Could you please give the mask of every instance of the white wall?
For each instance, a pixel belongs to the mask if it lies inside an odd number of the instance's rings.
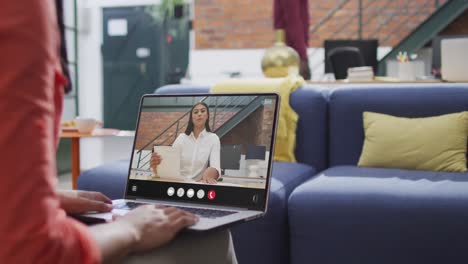
[[[78,94],[79,100],[79,115],[95,118],[99,120],[103,120],[103,87],[102,66],[101,45],[103,41],[102,34],[102,7],[109,7],[145,5],[159,4],[161,0],[78,0],[78,50],[79,90]],[[129,159],[131,154],[131,148],[133,141],[133,137],[111,137],[107,138],[93,138],[81,140],[81,166],[82,170],[88,169],[96,166],[108,161],[119,159]]]
[[[242,78],[262,78],[263,76],[261,69],[261,60],[265,50],[261,49],[222,50],[218,49],[195,50],[190,51],[189,77],[182,81],[188,83],[206,85],[210,85],[216,82],[229,77],[229,73],[234,72],[240,72]],[[310,67],[312,71],[312,81],[322,81],[324,78],[324,48],[309,48],[308,51]],[[377,57],[379,59],[386,55],[391,49],[390,47],[379,47]]]

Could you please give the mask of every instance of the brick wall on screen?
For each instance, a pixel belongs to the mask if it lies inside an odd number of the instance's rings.
[[[222,144],[264,145],[269,147],[271,139],[270,133],[272,125],[274,106],[265,106],[259,108],[241,122],[221,139]],[[173,124],[179,118],[186,112],[142,112],[140,119],[137,137],[136,148],[140,149]],[[177,136],[181,133],[184,133],[188,120],[188,116],[183,118],[179,124],[179,131],[176,132],[177,126],[173,126],[158,139],[155,144],[160,145],[172,145]],[[210,126],[213,131],[218,128],[233,116],[236,112],[219,112],[213,121],[214,113],[211,109],[210,114]],[[150,144],[144,149],[151,150],[154,144]]]
[[[270,146],[271,138],[271,128],[273,121],[273,116],[274,106],[265,106],[259,108],[251,114],[223,137],[221,140],[221,144],[243,144],[243,152],[245,155],[246,145],[263,145],[267,147],[267,150]]]
[[[274,38],[272,27],[273,21],[272,16],[273,0],[195,0],[194,4],[195,8],[194,25],[195,33],[195,45],[197,49],[250,49],[271,47]],[[393,46],[406,36],[435,11],[435,1],[431,0],[398,1],[380,0],[363,0],[362,4],[364,8],[363,19],[363,38],[378,38],[381,46]],[[309,47],[322,47],[324,39],[346,39],[358,37],[358,0],[352,0],[346,1],[342,8],[325,21],[325,17],[344,0],[309,0],[310,27],[309,42]],[[324,21],[322,26],[315,28],[320,21]],[[447,0],[440,0],[438,4],[443,4]]]
[[[186,112],[142,112],[140,119],[138,132],[137,137],[136,148],[140,149],[162,132],[170,126],[175,121],[182,116]],[[176,134],[177,127],[175,126],[168,130],[169,132],[155,142],[160,145],[171,145],[177,136],[179,134],[184,132],[188,121],[188,115],[180,123],[180,131]],[[153,145],[154,144],[150,144],[146,149],[151,150]],[[167,140],[166,142],[161,142]]]

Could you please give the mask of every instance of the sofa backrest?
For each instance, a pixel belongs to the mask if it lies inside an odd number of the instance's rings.
[[[329,166],[344,165],[356,165],[359,159],[362,150],[364,138],[363,121],[362,115],[364,111],[369,111],[404,117],[427,117],[463,111],[468,111],[468,83],[462,84],[433,84],[388,84],[350,85],[332,90],[328,93],[329,109]]]
[[[327,103],[320,89],[316,89],[305,86],[299,88],[291,94],[290,99],[291,106],[299,116],[299,120],[297,125],[295,154],[298,161],[312,166],[318,171],[325,169],[327,164],[327,119]],[[174,85],[168,85],[159,88],[154,92],[158,94],[179,93],[205,93],[209,92],[210,87],[206,86]]]

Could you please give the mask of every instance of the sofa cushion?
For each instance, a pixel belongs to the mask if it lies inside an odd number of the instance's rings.
[[[202,85],[198,86],[190,85],[176,84],[172,84],[174,85],[166,85],[158,88],[153,92],[156,94],[162,94],[181,93],[181,94],[188,93],[209,93],[211,87]]]
[[[287,211],[287,203],[289,195],[295,187],[310,178],[315,174],[315,169],[310,166],[299,163],[274,162],[273,166],[267,213],[263,218],[235,226],[231,229],[236,253],[239,263],[289,263],[289,235]]]
[[[341,88],[331,91],[329,98],[329,155],[330,167],[338,165],[356,165],[359,159],[363,145],[364,135],[362,113],[368,111],[404,117],[425,117],[465,111],[468,111],[468,83],[460,84],[447,84],[438,83],[418,85],[414,84],[364,85],[349,85],[345,88]]]
[[[455,113],[431,117],[419,118],[405,118],[370,112],[363,112],[365,136],[364,146],[357,166],[371,167],[390,168],[455,172],[467,172],[466,161],[468,130],[468,111],[459,113]]]
[[[124,197],[126,183],[128,174],[129,164],[129,160],[120,160],[104,164],[94,168],[87,170],[80,174],[77,184],[77,189],[81,190],[96,191],[101,192],[107,196],[112,199],[120,199]]]
[[[466,248],[468,241],[468,180],[468,173],[429,172],[394,169],[364,168],[352,166],[339,166],[325,170],[316,177],[297,187],[290,196],[288,208],[289,212],[292,263],[447,263],[455,263],[462,259],[468,259]]]

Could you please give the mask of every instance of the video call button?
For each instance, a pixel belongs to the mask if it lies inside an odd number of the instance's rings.
[[[187,196],[188,198],[192,198],[193,197],[195,192],[194,191],[194,190],[190,188],[190,189],[187,190]]]
[[[173,187],[169,187],[167,191],[167,195],[169,196],[173,196],[175,192],[175,189]]]
[[[209,200],[211,200],[215,199],[216,195],[216,192],[213,190],[211,190],[209,191],[207,196]]]
[[[201,189],[197,191],[197,196],[200,200],[201,199],[203,198],[205,194],[204,190]]]
[[[182,197],[183,196],[185,192],[183,188],[179,188],[177,191],[177,195],[178,197]]]

